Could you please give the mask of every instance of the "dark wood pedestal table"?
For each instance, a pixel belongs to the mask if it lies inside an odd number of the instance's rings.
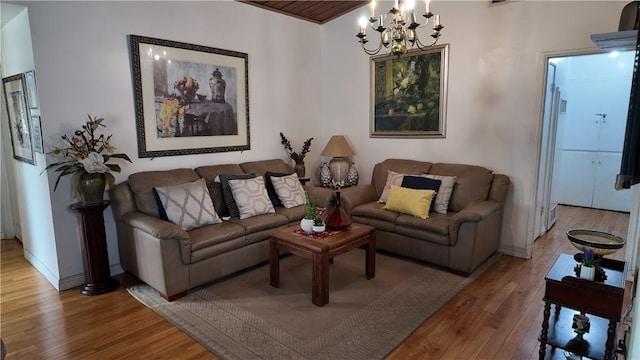
[[[587,280],[575,277],[574,267],[579,263],[570,254],[560,254],[555,263],[545,278],[546,284],[544,299],[544,309],[542,327],[539,339],[540,343],[539,358],[564,359],[564,355],[555,354],[555,348],[563,349],[579,356],[594,359],[614,359],[614,347],[617,328],[620,321],[625,291],[625,281],[626,267],[624,262],[602,258],[601,265],[605,272],[607,278],[603,282]],[[588,332],[584,334],[582,339],[573,331],[573,316],[577,313],[585,315],[589,318],[590,327]],[[547,358],[546,345],[551,345],[552,351]],[[551,316],[551,304],[555,304],[555,314]]]
[[[81,215],[83,234],[82,250],[85,275],[85,283],[82,288],[81,293],[84,295],[96,295],[106,293],[119,287],[119,281],[111,277],[109,263],[104,222],[103,211],[110,205],[110,201],[101,201],[103,202],[89,204],[81,203],[75,203],[70,206],[71,210]]]

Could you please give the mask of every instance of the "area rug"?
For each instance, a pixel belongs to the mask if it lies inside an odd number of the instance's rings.
[[[335,258],[330,267],[330,300],[325,307],[317,307],[311,303],[311,262],[296,256],[284,257],[280,263],[280,289],[269,286],[269,266],[265,265],[189,291],[188,295],[173,302],[167,302],[152,288],[146,285],[137,285],[127,289],[132,295],[222,359],[382,359],[392,351],[424,321],[472,281],[478,273],[466,278],[417,262],[378,253],[376,257],[376,277],[367,281],[364,273],[365,251],[358,249]]]

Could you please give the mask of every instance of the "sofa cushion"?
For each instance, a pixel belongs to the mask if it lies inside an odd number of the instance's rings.
[[[413,160],[397,159],[387,159],[382,162],[375,165],[373,170],[372,181],[376,191],[377,197],[381,196],[385,186],[389,170],[399,173],[402,173],[412,175],[416,175],[428,173],[433,163]]]
[[[223,174],[219,176],[219,180],[221,185],[224,201],[228,210],[229,216],[234,217],[240,217],[240,212],[232,191],[229,181],[231,180],[244,179],[249,179],[257,177],[255,174],[243,174],[229,175]]]
[[[290,223],[294,223],[300,221],[304,216],[304,206],[297,206],[292,208],[276,207],[275,210],[276,214],[282,215],[286,217]]]
[[[450,200],[453,190],[455,183],[456,178],[452,176],[446,176],[438,175],[428,174],[424,177],[431,179],[436,180],[441,182],[439,190],[434,200],[433,205],[433,210],[438,213],[443,214],[447,214]]]
[[[245,229],[239,225],[225,221],[217,224],[194,229],[188,232],[191,239],[191,263],[197,262],[235,249],[244,247],[245,243]]]
[[[221,216],[229,216],[229,212],[225,203],[222,191],[222,187],[219,179],[219,175],[226,174],[243,174],[244,172],[240,166],[236,164],[222,164],[220,165],[211,165],[199,167],[195,169],[196,172],[200,177],[205,178],[216,212]],[[217,177],[219,181],[215,181]]]
[[[246,162],[238,164],[244,173],[254,173],[260,175],[264,175],[267,171],[272,172],[292,174],[293,170],[288,164],[281,159],[269,159],[271,160],[266,160]]]
[[[414,216],[423,219],[428,219],[429,215],[428,216],[430,205],[435,194],[435,190],[420,190],[408,188],[404,188],[396,185],[391,185],[387,202],[383,209],[390,210]]]
[[[245,238],[245,245],[265,240],[269,238],[269,234],[275,229],[288,225],[289,221],[287,217],[283,215],[273,213],[275,214],[267,214],[255,216],[246,219],[232,218],[228,221],[237,224],[243,227],[246,233]]]
[[[234,200],[238,207],[240,219],[244,219],[258,215],[264,214],[275,213],[275,210],[268,196],[264,182],[264,178],[261,176],[247,179],[235,179],[227,180],[232,191]]]
[[[130,175],[128,183],[130,188],[133,193],[137,209],[141,212],[159,218],[158,205],[153,190],[154,187],[159,187],[183,184],[194,181],[200,178],[194,170],[190,169],[172,169],[174,170],[141,172]]]
[[[278,197],[285,208],[290,208],[302,205],[305,203],[305,191],[296,173],[281,177],[272,177],[273,185]]]
[[[424,176],[417,176],[407,175],[403,177],[401,185],[402,187],[420,190],[434,190],[436,193],[436,198],[437,196],[442,182],[443,181]],[[434,212],[435,197],[431,202],[429,210],[430,212]]]
[[[204,179],[201,178],[196,181],[184,184],[160,187],[155,187],[154,189],[162,205],[165,214],[168,220],[186,230],[200,227],[207,225],[219,223],[222,221],[216,213]]]
[[[449,204],[449,210],[457,212],[463,209],[472,202],[478,200],[483,200],[487,199],[494,173],[490,170],[480,166],[457,164],[438,163],[434,165],[428,173],[438,175],[456,176],[456,180]]]

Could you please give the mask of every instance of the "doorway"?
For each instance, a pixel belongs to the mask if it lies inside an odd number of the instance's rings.
[[[534,226],[534,239],[545,233],[555,222],[558,204],[627,212],[631,209],[631,190],[614,190],[614,183],[620,167],[635,52],[631,51],[622,52],[575,54],[546,57],[545,90],[537,198],[537,208]]]

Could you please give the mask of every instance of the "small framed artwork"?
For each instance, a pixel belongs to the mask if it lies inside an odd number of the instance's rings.
[[[25,77],[27,93],[27,97],[29,108],[33,109],[37,109],[39,106],[39,102],[37,92],[35,73],[36,72],[32,70],[25,73]]]
[[[31,128],[27,105],[25,79],[24,74],[19,74],[3,78],[3,84],[5,93],[8,118],[14,158],[27,163],[35,165],[35,159],[31,135]]]
[[[39,153],[44,154],[44,147],[42,135],[41,124],[41,120],[40,115],[31,115],[31,126],[32,142],[34,151]]]
[[[133,35],[129,35],[129,41],[134,89],[138,146],[138,157],[152,157],[249,150],[250,146],[248,79],[248,54],[198,45]]]
[[[448,43],[424,50],[412,51],[400,56],[388,55],[371,58],[371,102],[370,137],[410,137],[423,138],[430,137],[441,138],[445,137],[448,67]]]

